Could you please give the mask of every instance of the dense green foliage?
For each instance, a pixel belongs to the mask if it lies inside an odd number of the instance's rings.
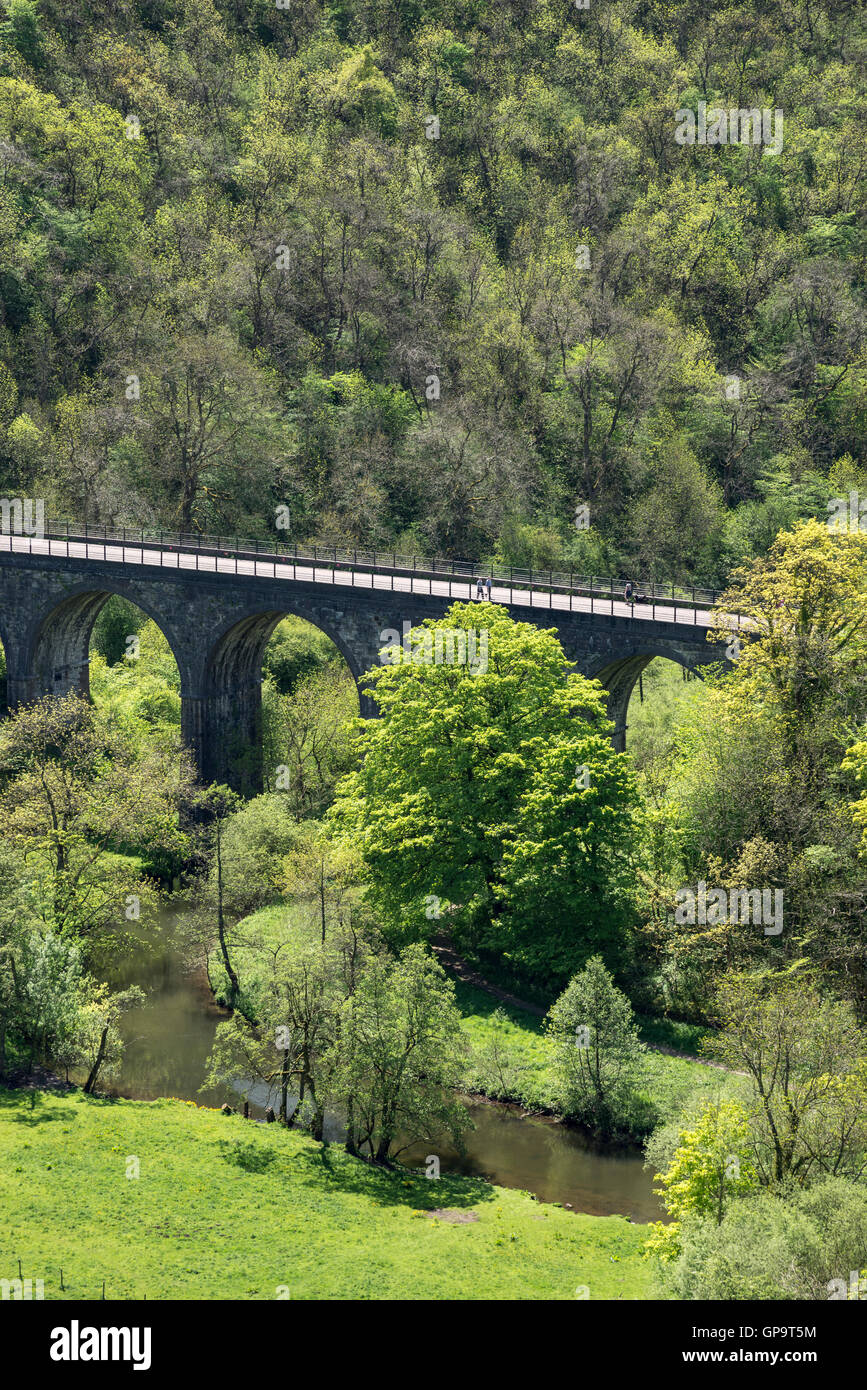
[[[646,1120],[637,1092],[641,1077],[643,1052],[628,999],[617,988],[597,955],[574,977],[549,1011],[548,1022],[555,1044],[553,1064],[557,1085],[558,1107],[566,1114],[577,1119],[605,1138],[628,1126],[635,1132]]]
[[[333,816],[337,828],[357,842],[364,860],[371,900],[387,930],[416,937],[449,927],[458,943],[550,985],[559,985],[598,948],[613,959],[622,945],[631,875],[627,856],[636,794],[626,761],[612,750],[601,687],[572,672],[556,635],[513,620],[504,608],[455,603],[442,620],[428,622],[408,635],[409,648],[391,647],[391,660],[369,675],[380,717],[362,722],[356,745],[361,765],[340,783]]]
[[[864,1298],[863,1253],[867,1231],[867,1189],[839,1178],[828,1178],[810,1189],[793,1194],[787,1202],[768,1192],[734,1201],[722,1222],[707,1220],[687,1223],[683,1254],[663,1267],[661,1287],[666,1294],[683,1299],[802,1300],[859,1300]]]
[[[55,933],[82,939],[92,960],[111,947],[112,930],[130,894],[136,894],[135,920],[139,919],[150,889],[141,869],[157,875],[163,865],[175,866],[189,850],[189,840],[179,826],[178,808],[190,795],[191,773],[179,750],[143,737],[130,739],[121,719],[101,713],[75,693],[21,708],[0,727],[0,812],[3,816],[5,845],[21,866],[21,885],[32,893],[36,913]]]
[[[791,975],[727,974],[719,985],[716,1006],[722,1029],[708,1041],[708,1049],[745,1077],[739,1096],[705,1104],[679,1124],[658,1130],[647,1145],[649,1162],[657,1166],[662,1198],[673,1224],[654,1224],[645,1252],[658,1258],[663,1286],[683,1297],[860,1297],[860,1289],[849,1292],[849,1273],[861,1267],[853,1233],[864,1228],[867,1161],[867,1043],[850,1006],[822,997]],[[744,1275],[736,1268],[744,1256],[743,1241],[770,1247],[762,1273],[754,1256],[746,1259]],[[832,1266],[845,1248],[850,1256],[846,1269]],[[845,1291],[830,1293],[832,1279]]]
[[[867,998],[867,957],[864,908],[867,878],[860,832],[864,759],[860,731],[867,713],[866,655],[867,542],[859,530],[835,532],[814,521],[778,536],[768,557],[736,576],[720,607],[746,616],[750,635],[728,673],[708,681],[703,698],[682,701],[668,729],[640,752],[645,818],[638,908],[642,923],[644,971],[633,983],[633,994],[647,989],[655,1011],[662,1005],[683,1016],[707,1017],[716,981],[728,969],[798,969],[820,978],[828,992],[852,1000],[862,1014]],[[729,911],[705,922],[677,920],[676,894],[686,886],[695,892],[700,881],[727,894],[762,890],[781,903],[780,921],[760,923]]]
[[[862,529],[822,524],[867,487],[863,139],[867,45],[862,8],[845,0],[757,0],[750,6],[617,0],[580,9],[565,0],[406,0],[384,7],[347,0],[96,0],[83,18],[54,0],[4,0],[0,23],[0,493],[42,499],[53,516],[456,556],[523,567],[634,574],[725,588],[715,623],[732,663],[692,681],[650,665],[630,711],[627,755],[613,752],[602,687],[573,673],[555,634],[514,622],[502,607],[456,604],[369,675],[381,718],[358,721],[355,684],[330,640],[296,617],[279,623],[263,659],[263,794],[243,805],[229,787],[198,788],[180,738],[180,676],[166,638],[128,601],[112,596],[93,627],[89,703],[73,695],[16,710],[0,729],[0,1074],[39,1063],[82,1072],[91,1091],[122,1055],[121,1014],[139,995],[100,982],[131,924],[146,943],[157,894],[184,881],[186,945],[232,1008],[210,1057],[210,1080],[272,1086],[283,1123],[262,1132],[213,1115],[49,1097],[22,1104],[0,1091],[0,1188],[14,1167],[21,1217],[0,1251],[0,1273],[61,1254],[75,1295],[108,1276],[125,1296],[470,1296],[642,1296],[651,1276],[625,1226],[530,1211],[524,1196],[449,1178],[435,1200],[482,1208],[467,1226],[426,1221],[434,1190],[416,1175],[371,1172],[416,1139],[462,1141],[461,1087],[551,1111],[607,1140],[644,1138],[671,1219],[647,1240],[663,1296],[819,1298],[863,1263],[867,980],[867,546]],[[705,103],[776,112],[780,145],[679,143],[678,116]],[[545,1004],[545,1021],[447,978],[430,939]],[[267,1250],[213,1236],[215,1203],[257,1223],[263,1206],[279,1218]],[[327,1111],[345,1121],[348,1155],[321,1146]],[[147,1226],[129,1262],[128,1222],[151,1220],[160,1211],[158,1259]],[[124,1181],[122,1153],[142,1153],[146,1180]],[[658,1050],[700,1043],[716,1066]],[[56,1245],[75,1201],[77,1247]]]
[[[273,907],[246,918],[224,951],[214,947],[207,967],[217,993],[236,1002],[233,1016],[218,1026],[206,1084],[242,1083],[245,1094],[261,1082],[279,1097],[279,1121],[308,1127],[318,1139],[323,1135],[327,1113],[343,1116],[346,1150],[386,1164],[415,1142],[449,1139],[458,1145],[468,1122],[453,1093],[463,1080],[467,1049],[454,1000],[454,986],[433,956],[416,943],[394,958],[367,922],[363,931],[345,905],[335,922],[305,909],[309,895],[303,892],[294,908]]]
[[[757,0],[748,8],[627,0],[581,10],[563,0],[488,5],[472,0],[377,5],[187,0],[97,0],[83,21],[52,0],[14,0],[0,29],[0,139],[6,152],[0,212],[0,492],[45,497],[51,511],[89,518],[273,535],[277,507],[289,505],[290,537],[375,543],[581,569],[646,568],[663,575],[722,581],[732,559],[764,551],[780,526],[818,511],[851,480],[864,432],[863,161],[865,36],[858,7],[821,0]],[[702,100],[784,112],[783,149],[677,143],[676,112]],[[590,505],[590,530],[574,530],[577,504]]]

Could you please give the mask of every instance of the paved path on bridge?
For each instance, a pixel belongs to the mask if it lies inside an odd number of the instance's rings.
[[[195,551],[164,549],[155,544],[137,545],[97,541],[90,542],[0,534],[0,551],[124,564],[133,567],[154,566],[163,568],[321,584],[332,588],[347,587],[439,597],[449,600],[474,600],[476,582],[446,577],[437,579],[381,572],[356,571],[344,566],[249,558],[233,554],[218,556]],[[592,598],[570,593],[548,593],[493,584],[492,602],[536,609],[589,613],[645,620],[652,623],[673,622],[706,629],[711,625],[712,611],[661,601],[631,604],[599,594]]]

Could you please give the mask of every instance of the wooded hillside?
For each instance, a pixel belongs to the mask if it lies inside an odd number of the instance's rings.
[[[862,11],[848,0],[759,0],[750,7],[624,0],[578,8],[564,0],[279,1],[97,0],[72,8],[55,0],[7,0],[0,47],[0,492],[44,498],[50,515],[266,536],[274,533],[277,506],[289,507],[290,539],[374,544],[408,550],[720,583],[735,560],[767,550],[777,530],[865,482],[856,465],[865,434],[865,34]],[[678,144],[676,112],[704,103],[783,112],[783,146]],[[580,505],[589,505],[590,529],[574,525]]]

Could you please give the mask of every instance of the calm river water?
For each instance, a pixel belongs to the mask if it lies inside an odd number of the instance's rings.
[[[467,1137],[467,1152],[462,1156],[441,1145],[437,1150],[443,1170],[485,1177],[502,1186],[521,1188],[534,1193],[543,1201],[570,1203],[576,1210],[603,1215],[620,1213],[642,1223],[665,1216],[652,1190],[652,1178],[639,1153],[597,1152],[578,1132],[546,1120],[524,1118],[512,1107],[467,1098],[466,1104],[476,1128]],[[227,1013],[215,1004],[204,973],[187,971],[181,951],[170,944],[175,915],[167,908],[161,917],[167,943],[157,951],[136,951],[117,963],[111,979],[116,986],[138,984],[148,993],[146,1004],[126,1014],[123,1028],[126,1044],[122,1067],[109,1088],[116,1094],[141,1099],[176,1097],[207,1105],[238,1104],[238,1095],[229,1091],[200,1091],[217,1023]],[[432,1146],[421,1145],[402,1155],[402,1162],[421,1167]],[[260,1113],[268,1098],[251,1091],[254,1113]]]

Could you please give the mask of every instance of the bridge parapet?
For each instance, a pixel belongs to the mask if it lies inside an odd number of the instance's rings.
[[[442,616],[454,600],[474,600],[475,586],[465,578],[356,567],[334,558],[326,565],[317,557],[210,552],[207,548],[164,550],[142,536],[132,542],[128,532],[117,537],[0,536],[0,631],[7,657],[9,705],[71,690],[88,693],[89,642],[95,618],[110,595],[119,593],[144,611],[163,630],[177,661],[181,679],[182,730],[204,779],[227,781],[248,793],[268,779],[261,763],[261,661],[267,641],[281,617],[291,613],[324,630],[341,652],[358,684],[362,714],[376,713],[362,682],[365,672],[377,666],[389,632]],[[533,583],[525,588],[494,583],[492,596],[520,620],[557,630],[569,658],[584,675],[598,678],[610,693],[609,708],[618,730],[614,743],[622,748],[629,696],[641,670],[657,655],[693,669],[727,658],[722,645],[708,643],[709,609],[674,598],[641,604]]]
[[[416,586],[420,593],[426,584],[439,586],[453,582],[461,589],[471,587],[481,572],[478,563],[437,557],[406,556],[394,552],[342,547],[307,547],[276,541],[170,532],[153,528],[104,527],[65,521],[46,520],[36,533],[22,533],[21,528],[9,539],[14,548],[38,554],[42,550],[69,555],[85,554],[106,561],[118,553],[140,554],[142,563],[157,563],[164,567],[212,569],[238,574],[253,572],[274,577],[289,570],[303,578],[309,572],[339,575],[378,576],[378,587],[406,588]],[[611,612],[622,602],[627,583],[633,587],[632,609],[647,607],[655,619],[657,607],[706,616],[719,600],[719,590],[694,586],[686,588],[651,580],[614,578],[550,570],[527,570],[493,563],[486,570],[506,602],[513,603],[529,592],[542,607],[546,596],[553,598],[553,606],[569,607],[568,598],[586,602],[590,611]]]

